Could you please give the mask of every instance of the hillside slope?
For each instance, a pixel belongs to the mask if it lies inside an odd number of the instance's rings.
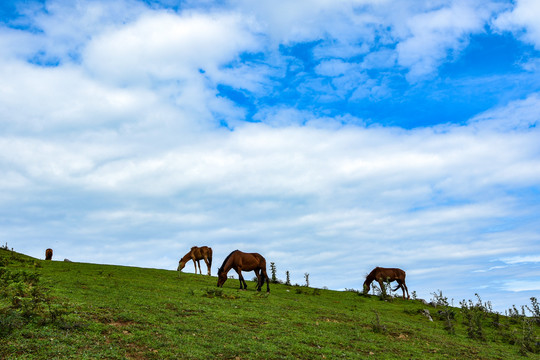
[[[510,359],[520,357],[537,358],[539,327],[529,319],[511,318],[485,313],[474,318],[460,308],[433,308],[418,301],[395,299],[385,302],[374,296],[360,296],[355,292],[342,292],[271,284],[271,294],[255,292],[254,282],[249,282],[247,291],[238,291],[238,280],[229,279],[221,290],[216,287],[217,278],[172,271],[129,267],[39,260],[9,251],[0,250],[0,274],[2,281],[0,288],[0,359],[50,359],[57,358],[98,359],[295,359],[366,359]],[[430,321],[422,312],[429,310],[434,321]],[[478,320],[479,328],[472,325]]]

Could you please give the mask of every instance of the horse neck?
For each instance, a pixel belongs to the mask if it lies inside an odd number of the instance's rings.
[[[228,272],[233,266],[233,257],[231,256],[223,266],[223,270],[226,272]]]
[[[190,259],[191,261],[191,252],[188,252],[187,254],[182,257],[180,261],[184,263],[187,263]]]
[[[220,269],[220,272],[224,272],[226,273],[232,268],[233,264],[233,259],[232,261],[233,256],[232,256],[234,252],[230,254],[229,254],[225,260],[224,261]]]
[[[367,276],[365,281],[364,284],[369,286],[375,279],[375,275],[373,273],[373,272],[371,273]]]
[[[365,282],[368,286],[370,284],[375,280],[376,280],[378,269],[377,267],[370,272],[366,278]]]

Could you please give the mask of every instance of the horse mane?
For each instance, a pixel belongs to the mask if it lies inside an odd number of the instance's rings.
[[[221,266],[218,270],[218,274],[222,272],[224,267],[224,266],[232,254],[240,250],[235,250],[233,251],[226,257]]]
[[[376,277],[376,272],[378,271],[379,267],[375,267],[367,276],[366,278],[366,282],[372,282]]]

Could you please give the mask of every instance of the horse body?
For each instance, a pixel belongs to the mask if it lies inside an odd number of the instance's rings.
[[[238,250],[235,250],[228,255],[221,266],[218,270],[218,281],[217,286],[221,288],[227,279],[227,274],[230,269],[234,269],[238,274],[240,283],[240,289],[246,289],[247,285],[241,273],[243,271],[254,271],[258,280],[257,285],[257,291],[259,291],[266,280],[267,288],[267,292],[269,292],[269,278],[266,269],[266,261],[264,257],[257,253],[245,253]]]
[[[199,273],[202,275],[200,264],[200,260],[204,260],[207,266],[207,275],[211,275],[212,253],[212,248],[205,246],[199,247],[193,246],[189,252],[180,259],[177,271],[181,271],[185,266],[185,265],[189,260],[193,261],[195,268],[195,272],[197,275],[197,264],[199,268]]]
[[[403,299],[405,299],[405,290],[407,293],[407,299],[410,299],[408,289],[405,283],[405,279],[406,275],[405,271],[398,268],[387,268],[375,267],[366,278],[363,286],[365,292],[369,291],[369,287],[374,280],[378,282],[382,290],[384,287],[384,282],[389,282],[396,281],[399,285],[392,291],[395,291],[401,288],[403,292]]]
[[[45,260],[52,260],[53,252],[54,251],[50,248],[48,248],[47,250],[46,248],[45,255]]]

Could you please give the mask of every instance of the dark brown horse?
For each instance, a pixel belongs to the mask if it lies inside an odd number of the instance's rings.
[[[384,283],[388,282],[396,281],[399,285],[391,291],[395,291],[401,288],[403,292],[403,299],[405,299],[405,291],[407,291],[407,299],[410,299],[408,289],[405,283],[405,279],[406,275],[405,271],[398,268],[387,268],[375,267],[366,278],[363,287],[366,294],[369,290],[371,283],[375,280],[380,284],[381,290],[384,289]]]
[[[53,252],[54,251],[50,248],[48,248],[47,250],[46,248],[45,255],[45,260],[52,260]]]
[[[199,273],[202,275],[200,264],[200,260],[204,260],[207,266],[207,275],[211,275],[212,253],[212,248],[205,246],[199,247],[193,246],[190,251],[180,259],[177,271],[181,271],[185,266],[185,265],[189,260],[193,261],[195,268],[195,272],[197,275],[197,264],[199,268]]]
[[[266,261],[264,257],[257,253],[244,253],[238,250],[235,250],[228,255],[221,266],[218,270],[218,281],[217,286],[221,288],[227,279],[227,274],[232,267],[238,274],[240,283],[240,289],[246,289],[247,285],[241,273],[243,271],[254,271],[257,278],[257,291],[260,291],[265,281],[267,285],[267,292],[270,292],[269,285],[269,279],[266,270]]]

